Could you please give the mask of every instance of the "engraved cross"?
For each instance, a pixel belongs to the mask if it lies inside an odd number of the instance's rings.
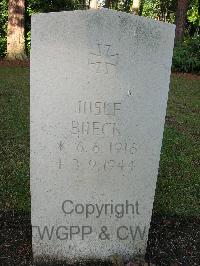
[[[61,158],[59,158],[58,165],[59,169],[62,169],[63,164]]]
[[[61,140],[58,144],[59,149],[61,152],[64,147],[64,144]]]
[[[111,45],[109,45],[105,44],[105,45],[98,43],[98,53],[90,53],[89,62],[90,63],[88,64],[95,65],[96,69],[96,73],[101,73],[108,74],[110,71],[109,65],[115,67],[117,66],[118,62],[118,54],[111,51]]]

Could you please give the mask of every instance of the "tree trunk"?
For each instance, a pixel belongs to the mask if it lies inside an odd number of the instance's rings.
[[[175,39],[176,43],[177,41],[181,41],[183,40],[185,27],[187,11],[189,3],[189,0],[178,0],[177,8],[176,12],[175,25],[176,23]]]
[[[90,9],[97,9],[98,8],[97,1],[98,0],[90,0],[90,4],[88,5],[90,5]]]
[[[9,0],[8,7],[8,18],[7,39],[7,59],[12,60],[19,59],[17,60],[22,60],[27,59],[27,57],[25,53],[25,48],[24,27],[24,20],[25,4],[25,0]]]
[[[131,10],[133,14],[138,15],[139,14],[140,4],[140,0],[133,0],[133,2]]]

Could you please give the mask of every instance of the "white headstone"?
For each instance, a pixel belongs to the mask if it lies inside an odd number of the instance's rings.
[[[168,24],[129,14],[108,10],[82,11],[66,12],[32,15],[31,71],[31,182],[33,241],[33,253],[35,260],[63,260],[72,261],[82,259],[105,259],[114,254],[129,258],[139,254],[145,254],[155,191],[168,94],[175,25]]]

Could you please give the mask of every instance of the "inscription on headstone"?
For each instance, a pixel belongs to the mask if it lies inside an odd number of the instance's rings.
[[[31,180],[33,253],[35,261],[52,260],[62,260],[73,261],[81,259],[103,259],[115,254],[128,258],[145,253],[156,185],[168,93],[174,34],[174,26],[133,15],[109,10],[92,10],[84,11],[66,12],[32,15],[31,79]]]

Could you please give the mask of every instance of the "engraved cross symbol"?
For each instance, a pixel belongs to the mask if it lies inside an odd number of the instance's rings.
[[[61,140],[58,144],[59,149],[61,152],[64,147],[64,144]]]
[[[115,67],[117,66],[118,62],[118,54],[111,51],[111,45],[109,45],[105,44],[105,45],[98,43],[98,53],[90,53],[89,62],[89,64],[94,65],[95,65],[96,69],[96,73],[102,73],[107,74],[110,72],[111,68],[108,67],[109,65]]]
[[[62,165],[63,166],[61,158],[59,158],[58,165],[59,169],[62,169]]]

